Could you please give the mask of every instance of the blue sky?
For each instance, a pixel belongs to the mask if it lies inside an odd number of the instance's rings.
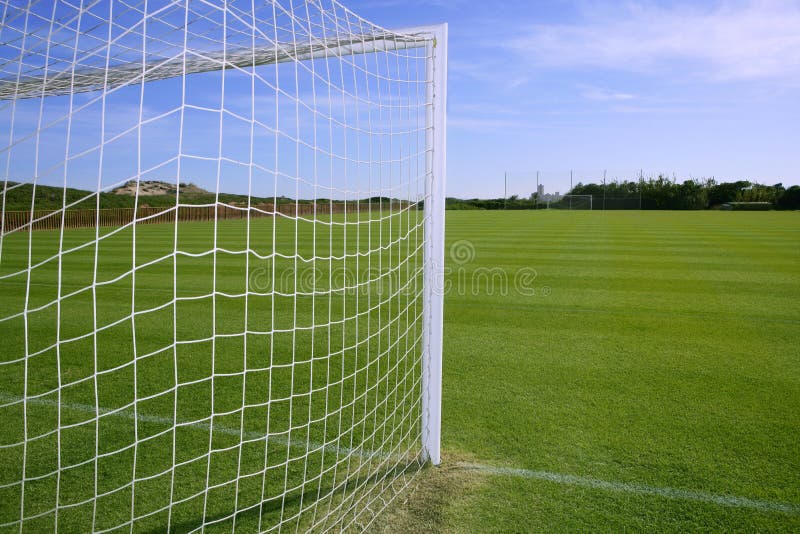
[[[449,22],[448,195],[462,197],[502,197],[504,176],[508,172],[508,194],[529,195],[535,190],[537,170],[547,192],[567,192],[572,168],[575,182],[602,181],[604,168],[609,179],[635,179],[639,172],[687,178],[747,179],[766,184],[800,185],[800,0],[742,0],[701,2],[520,0],[481,2],[470,0],[343,0],[348,8],[370,21],[390,29]],[[346,75],[342,80],[322,61],[261,67],[256,97],[250,98],[251,76],[235,70],[226,70],[225,99],[221,104],[223,72],[193,75],[181,114],[181,78],[125,87],[102,98],[99,92],[78,94],[71,109],[68,96],[51,97],[43,107],[36,98],[0,106],[0,134],[15,133],[8,179],[25,181],[36,175],[42,184],[109,189],[131,178],[192,181],[212,191],[327,198],[381,192],[414,197],[415,191],[405,188],[418,165],[393,166],[400,154],[379,152],[391,145],[413,160],[424,157],[424,146],[394,146],[368,125],[369,112],[351,101],[347,114],[340,94],[328,94],[329,85],[372,90],[372,101],[392,103],[368,71],[390,74],[384,60],[368,54],[344,59]],[[45,47],[53,0],[38,2],[40,31],[25,46],[72,62],[75,31],[83,49],[105,40],[108,30],[94,21],[108,19],[111,4],[105,0],[92,5],[92,16],[76,17],[68,3],[58,4],[57,18],[68,21],[57,47]],[[331,118],[370,128],[370,136],[349,139],[326,136]],[[221,12],[213,2],[192,2],[193,20],[222,22]],[[126,14],[116,13],[115,35],[124,35],[135,51],[141,39],[141,24],[127,34]],[[425,109],[418,86],[404,84],[403,104],[415,113]],[[15,56],[14,45],[22,34],[10,27],[26,21],[19,16],[0,36],[12,42],[0,54]],[[183,35],[158,27],[156,15],[146,25],[152,46],[162,46],[153,36]],[[261,124],[252,135],[254,169],[248,166],[250,141],[249,117],[251,101]],[[82,64],[104,67],[103,53],[80,54]],[[181,23],[185,14],[179,2],[163,17]],[[272,3],[259,5],[268,38]],[[321,83],[313,69],[332,71],[332,84]],[[383,158],[378,169],[367,151],[372,142]],[[304,3],[282,0],[281,5],[293,6],[302,21]],[[341,142],[347,143],[346,164],[324,153],[346,154]],[[63,165],[68,126],[70,163]],[[147,6],[156,13],[165,1],[151,0]],[[240,0],[234,7],[249,11],[250,0]],[[407,117],[396,116],[388,125],[400,126]],[[220,154],[230,160],[220,167],[215,162]],[[315,113],[295,101],[313,104]],[[48,127],[35,136],[40,121]],[[278,98],[272,82],[283,88]]]
[[[800,184],[800,1],[619,2],[420,0],[346,0],[346,6],[372,22],[390,28],[449,22],[449,62],[448,196],[502,196],[504,172],[509,171],[509,194],[529,195],[535,188],[535,171],[539,169],[547,191],[567,189],[570,169],[576,169],[575,177],[602,179],[603,168],[610,176],[629,177],[643,168],[646,175],[661,172],[681,178],[753,179],[763,183]]]

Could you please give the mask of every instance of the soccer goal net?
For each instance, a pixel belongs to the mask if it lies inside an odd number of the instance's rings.
[[[3,2],[0,41],[0,530],[19,531],[316,530],[364,528],[406,487],[425,462],[439,463],[443,242],[445,155],[446,26],[389,31],[366,22],[333,0],[208,1],[204,0]]]
[[[565,195],[555,201],[551,201],[548,205],[548,209],[584,210],[593,210],[593,195]]]

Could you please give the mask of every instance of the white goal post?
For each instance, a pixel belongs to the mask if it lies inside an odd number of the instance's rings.
[[[204,531],[209,528],[249,532],[365,530],[427,464],[440,464],[446,155],[447,25],[387,30],[362,19],[335,0],[225,0],[101,0],[82,4],[58,0],[21,5],[6,0],[0,9],[0,445],[0,531]]]

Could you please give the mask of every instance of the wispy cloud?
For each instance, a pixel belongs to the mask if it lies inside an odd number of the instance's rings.
[[[491,102],[463,102],[451,108],[448,120],[448,126],[457,129],[475,131],[504,131],[522,129],[532,129],[533,125],[526,115],[512,105],[502,104]]]
[[[639,72],[669,72],[675,70],[718,81],[733,80],[783,79],[800,83],[800,3],[791,1],[748,0],[741,2],[723,2],[711,7],[692,4],[675,7],[664,7],[648,3],[625,3],[586,10],[578,22],[572,24],[528,25],[520,35],[507,41],[509,48],[535,64],[550,67],[600,68]]]
[[[635,114],[650,115],[673,115],[686,114],[705,115],[715,110],[700,109],[696,106],[659,104],[642,105],[622,104],[618,104],[610,107],[609,111],[619,114],[627,114],[631,115]]]
[[[448,64],[449,74],[452,77],[458,77],[469,78],[492,83],[496,82],[497,75],[494,68],[496,62],[479,61],[474,58],[469,58],[468,60],[450,59]]]
[[[452,10],[459,9],[468,4],[469,0],[377,0],[371,1],[359,2],[359,9],[388,8],[403,7],[403,8],[424,6],[425,7],[432,7],[448,9]]]
[[[585,99],[603,102],[616,102],[629,101],[637,98],[635,94],[614,91],[598,87],[587,86],[583,88],[582,95]]]
[[[482,132],[504,130],[530,129],[530,124],[526,121],[501,118],[466,116],[454,116],[448,118],[448,127],[457,129]]]
[[[476,81],[496,87],[508,90],[516,89],[529,83],[531,78],[524,65],[510,63],[496,58],[479,60],[472,57],[470,61],[451,60],[449,66],[449,75],[455,79],[463,78]],[[503,74],[498,76],[498,71]]]

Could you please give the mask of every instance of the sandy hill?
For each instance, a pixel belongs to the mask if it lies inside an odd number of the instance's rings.
[[[177,190],[176,185],[160,181],[138,181],[139,192],[139,196],[175,195]],[[134,196],[136,193],[137,183],[134,179],[113,190],[112,194]],[[181,194],[209,194],[209,192],[191,183],[180,183],[180,190]]]

